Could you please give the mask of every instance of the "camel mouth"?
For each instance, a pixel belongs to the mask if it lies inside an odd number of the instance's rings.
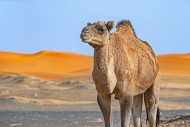
[[[91,37],[88,35],[84,33],[81,33],[80,37],[83,42],[87,43],[91,42]]]

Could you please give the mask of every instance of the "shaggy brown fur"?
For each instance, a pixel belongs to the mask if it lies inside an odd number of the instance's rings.
[[[119,27],[125,26],[132,27],[129,29],[132,29],[134,33],[135,37],[137,37],[133,27],[130,21],[128,20],[122,20],[118,22],[116,26],[117,29],[119,29]]]
[[[159,100],[159,93],[160,85],[158,81],[159,77],[158,73],[159,67],[158,62],[154,53],[152,49],[148,43],[137,38],[132,25],[129,20],[121,20],[116,26],[117,30],[111,34],[110,31],[114,25],[113,21],[107,23],[102,21],[99,21],[92,24],[88,24],[81,32],[81,37],[82,41],[91,45],[94,49],[94,67],[92,76],[95,83],[98,94],[98,103],[103,114],[105,122],[105,126],[108,127],[112,126],[111,113],[111,109],[110,102],[112,94],[115,94],[115,98],[119,99],[121,108],[121,123],[122,127],[126,125],[129,127],[130,113],[133,108],[134,122],[134,126],[139,127],[141,126],[142,99],[144,92],[145,94],[145,101],[149,119],[150,127],[156,127],[156,113]]]

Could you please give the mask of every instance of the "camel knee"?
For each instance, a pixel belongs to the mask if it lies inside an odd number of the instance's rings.
[[[147,99],[147,103],[146,107],[149,112],[151,112],[156,108],[157,108],[158,103],[156,98],[155,97],[151,95],[152,96],[148,96]]]

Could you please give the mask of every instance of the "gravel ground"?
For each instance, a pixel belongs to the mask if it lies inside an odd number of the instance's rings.
[[[102,127],[105,125],[104,124],[101,113],[97,111],[0,111],[0,127]],[[190,127],[190,110],[183,110],[181,111],[162,111],[161,114],[161,123],[160,127]],[[113,114],[114,123],[114,127],[119,127],[120,125],[120,114],[118,111],[114,111]],[[148,126],[145,122],[145,114],[143,111],[143,127],[148,127]]]

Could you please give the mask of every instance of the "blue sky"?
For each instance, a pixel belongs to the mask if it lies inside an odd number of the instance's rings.
[[[114,20],[116,24],[119,20],[126,19],[130,19],[138,37],[149,42],[155,51],[157,55],[169,53],[190,53],[190,0],[161,0],[157,1],[153,0],[102,0],[30,0],[0,0],[0,51],[7,51],[27,53],[34,53],[43,50],[53,50],[71,52],[92,55],[94,50],[88,45],[81,42],[80,37],[81,29],[85,26],[87,22],[94,22],[100,20],[107,21]]]

